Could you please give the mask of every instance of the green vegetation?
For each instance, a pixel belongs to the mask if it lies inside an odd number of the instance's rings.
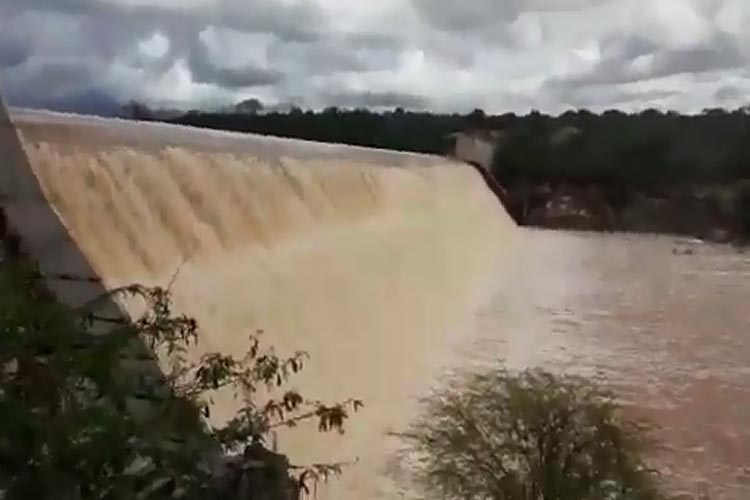
[[[171,121],[195,126],[410,151],[443,154],[450,149],[449,133],[476,128],[502,131],[495,172],[504,184],[524,178],[531,181],[616,184],[649,187],[667,184],[721,182],[750,177],[750,106],[735,110],[709,109],[698,115],[686,115],[650,109],[633,115],[611,110],[598,115],[584,110],[567,112],[555,117],[536,112],[521,116],[510,113],[499,115],[485,115],[480,109],[466,115],[404,111],[400,109],[379,114],[363,109],[347,110],[332,108],[317,112],[294,109],[287,113],[260,113],[256,105],[250,113],[242,106],[231,112],[209,113],[194,111]]]
[[[721,182],[750,177],[750,114],[746,108],[731,112],[720,110],[708,110],[701,114],[688,116],[651,110],[631,115],[612,110],[599,115],[586,112],[569,112],[555,118],[539,114],[532,114],[519,120],[515,126],[509,127],[496,159],[496,174],[506,180],[526,179],[536,181],[609,184],[647,188],[679,184]]]
[[[444,153],[450,145],[448,134],[463,127],[464,118],[458,115],[439,115],[409,112],[400,109],[385,113],[374,113],[364,109],[348,110],[329,108],[320,112],[293,110],[287,113],[250,114],[244,113],[213,113],[193,112],[172,121],[178,123],[216,129],[248,132],[326,142],[340,143],[396,150],[430,153]]]
[[[241,358],[212,353],[190,361],[185,349],[196,341],[199,330],[194,319],[173,313],[169,290],[135,285],[116,290],[76,311],[61,304],[44,288],[45,278],[32,262],[9,256],[7,250],[0,267],[0,496],[3,500],[54,499],[122,499],[201,498],[289,500],[318,476],[338,472],[339,464],[294,468],[284,456],[265,449],[264,444],[271,430],[313,419],[321,432],[341,431],[350,411],[362,403],[354,400],[329,406],[303,398],[297,391],[285,389],[288,380],[303,368],[304,352],[283,359],[262,346],[258,331],[249,336],[249,349]],[[120,295],[141,300],[146,313],[132,321],[102,316],[100,305]],[[234,393],[240,407],[234,418],[224,424],[209,421],[214,397],[221,392]],[[170,369],[165,374],[157,368],[155,355]]]
[[[423,416],[413,424],[405,437],[423,485],[431,498],[456,499],[543,500],[646,500],[662,498],[654,475],[646,466],[643,456],[649,445],[647,427],[624,418],[612,395],[581,379],[572,377],[557,377],[542,371],[526,371],[516,375],[500,368],[486,372],[477,372],[458,377],[427,399]]]

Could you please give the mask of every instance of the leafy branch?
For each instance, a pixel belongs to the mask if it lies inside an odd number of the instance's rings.
[[[300,351],[288,356],[278,356],[273,348],[264,346],[262,329],[249,334],[247,352],[237,357],[221,353],[206,353],[194,360],[190,352],[197,344],[201,331],[195,318],[175,313],[170,290],[178,269],[167,288],[129,285],[106,292],[78,309],[71,309],[57,302],[44,286],[45,279],[36,265],[27,261],[0,262],[0,497],[9,500],[19,498],[199,498],[211,495],[241,497],[250,485],[265,481],[261,487],[283,492],[287,499],[308,490],[310,483],[341,473],[344,463],[318,464],[302,468],[289,465],[285,457],[265,448],[266,437],[275,429],[313,420],[320,432],[343,432],[349,416],[363,405],[361,401],[352,399],[328,405],[285,387],[301,373],[310,356]],[[224,392],[232,394],[239,407],[234,417],[223,423],[211,418],[215,396]],[[143,313],[136,317],[103,315],[102,308],[120,299],[141,301]],[[97,279],[60,273],[47,279],[96,283]],[[267,484],[266,477],[276,477],[274,484]],[[263,470],[276,470],[271,476]]]

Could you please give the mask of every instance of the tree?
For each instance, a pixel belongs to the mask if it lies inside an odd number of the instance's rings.
[[[515,374],[501,368],[485,372],[477,372],[457,377],[425,400],[425,413],[411,427],[405,437],[423,484],[434,498],[455,499],[549,500],[643,500],[660,498],[651,472],[647,469],[642,455],[648,443],[646,428],[641,424],[624,419],[612,396],[580,378],[558,377],[536,370]]]
[[[155,119],[155,115],[149,106],[144,103],[135,100],[131,100],[122,107],[122,117],[128,119],[143,121],[150,121]]]
[[[234,110],[237,113],[242,113],[252,115],[256,115],[264,110],[264,106],[262,102],[256,98],[252,98],[243,101],[235,105]]]
[[[91,278],[68,276],[43,276],[36,265],[27,259],[10,259],[6,254],[0,266],[0,499],[120,499],[205,498],[289,500],[319,475],[339,472],[340,464],[294,467],[285,456],[268,451],[263,444],[271,430],[313,419],[321,432],[342,432],[350,411],[362,405],[356,399],[329,406],[285,389],[286,382],[303,368],[304,352],[283,358],[262,345],[262,332],[250,333],[247,353],[238,357],[211,352],[194,361],[187,358],[187,347],[196,341],[200,329],[193,318],[173,313],[169,289],[133,285],[114,290],[78,310],[59,303],[44,287],[45,279],[87,280]],[[144,315],[133,319],[103,316],[98,306],[120,295],[142,300]],[[210,420],[213,396],[227,390],[242,404],[230,422],[218,424]],[[159,370],[158,358],[168,370]]]
[[[475,128],[480,128],[484,126],[486,120],[486,116],[485,111],[479,108],[475,108],[471,113],[467,115],[466,119],[469,126]]]

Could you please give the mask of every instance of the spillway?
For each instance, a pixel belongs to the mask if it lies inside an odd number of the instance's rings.
[[[311,358],[297,386],[310,397],[333,401],[352,396],[363,399],[367,407],[351,420],[344,436],[322,436],[304,427],[280,436],[281,448],[299,463],[358,459],[358,463],[318,494],[323,498],[398,498],[397,486],[386,473],[390,446],[385,434],[405,424],[413,411],[412,397],[424,389],[471,328],[472,316],[486,297],[497,270],[512,245],[514,225],[475,169],[444,158],[154,124],[22,110],[0,111],[0,189],[4,208],[27,246],[47,272],[97,275],[108,288],[136,282],[164,286],[179,269],[172,288],[177,309],[198,318],[202,333],[197,351],[242,352],[247,333],[260,328],[267,332],[267,340],[282,349],[306,349]],[[76,304],[96,292],[74,283],[50,283],[63,299]],[[231,407],[220,407],[214,418],[228,417]]]

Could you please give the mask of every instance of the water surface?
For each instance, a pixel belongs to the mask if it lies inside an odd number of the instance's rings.
[[[707,488],[712,499],[747,500],[750,496],[750,276],[750,253],[744,254],[730,247],[657,236],[609,235],[529,230],[523,231],[522,254],[507,287],[501,289],[478,315],[477,340],[463,353],[473,364],[502,358],[512,367],[540,366],[563,372],[600,377],[621,395],[633,414],[653,420],[660,428],[659,437],[665,442],[658,458],[666,480],[678,491],[695,494]]]

